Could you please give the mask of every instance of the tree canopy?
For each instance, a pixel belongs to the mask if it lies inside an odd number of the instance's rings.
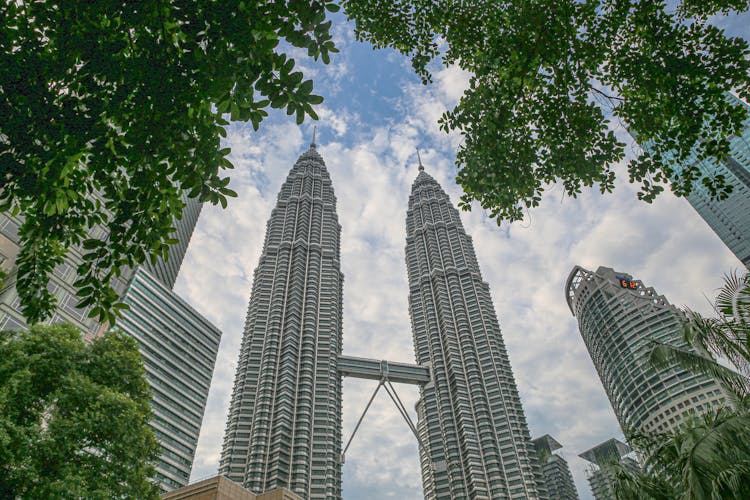
[[[53,0],[42,2],[3,2],[0,6],[0,169],[0,211],[21,215],[20,240],[22,248],[17,260],[17,287],[26,317],[31,324],[48,316],[54,308],[54,296],[46,289],[49,274],[73,246],[82,250],[84,262],[79,269],[78,296],[102,320],[115,321],[111,306],[118,301],[110,282],[124,268],[166,254],[173,237],[173,219],[182,213],[182,194],[225,206],[227,196],[236,196],[222,170],[233,168],[220,144],[228,119],[250,121],[256,129],[267,114],[265,107],[284,108],[300,122],[306,116],[317,117],[311,106],[322,101],[288,54],[295,48],[303,48],[310,57],[328,62],[333,45],[326,16],[326,4],[315,1],[160,1]],[[92,236],[95,227],[104,228],[107,238]]]
[[[283,108],[301,122],[323,98],[312,93],[313,83],[296,70],[292,52],[328,62],[335,49],[328,14],[342,6],[358,37],[377,47],[391,47],[410,57],[415,71],[429,84],[433,61],[460,66],[471,74],[470,85],[455,108],[444,113],[441,128],[464,135],[456,159],[464,209],[476,201],[499,221],[521,219],[524,209],[538,205],[546,187],[560,182],[570,197],[595,184],[603,192],[614,189],[614,165],[623,159],[625,145],[616,139],[611,126],[620,121],[650,148],[628,161],[629,180],[640,184],[640,197],[649,202],[669,184],[677,195],[686,195],[698,180],[722,197],[728,193],[722,176],[705,177],[692,165],[677,173],[671,160],[722,158],[728,151],[728,137],[738,132],[747,112],[724,98],[729,90],[746,99],[750,96],[748,48],[745,40],[730,38],[706,20],[715,13],[748,10],[748,0],[685,0],[669,11],[664,1],[610,0],[345,0],[337,1],[182,0],[46,2],[5,2],[0,9],[0,211],[22,216],[16,283],[26,318],[32,323],[51,314],[55,298],[45,287],[50,273],[72,247],[80,248],[85,262],[79,267],[78,296],[102,320],[114,321],[112,279],[124,269],[164,254],[173,237],[173,219],[182,212],[182,192],[222,206],[233,195],[223,171],[232,167],[219,141],[229,120],[250,121],[257,130],[269,107]],[[93,237],[98,226],[109,236]]]
[[[71,325],[61,324],[53,326],[36,325],[27,331],[0,331],[0,498],[158,498],[158,488],[149,481],[154,472],[152,463],[158,451],[158,445],[148,424],[151,415],[150,390],[135,339],[114,330],[88,344],[84,343],[81,332]]]
[[[437,56],[470,72],[470,84],[457,106],[439,119],[444,131],[459,130],[464,138],[457,155],[458,181],[465,193],[460,204],[467,210],[475,200],[499,222],[521,220],[524,208],[537,207],[546,188],[559,182],[569,196],[577,196],[583,188],[597,185],[603,193],[614,189],[614,165],[625,157],[625,145],[616,139],[612,126],[620,122],[650,148],[628,161],[629,180],[640,184],[639,197],[649,202],[669,184],[677,195],[689,194],[695,180],[703,182],[720,197],[729,191],[721,177],[704,177],[694,164],[677,173],[671,161],[682,162],[692,153],[697,160],[723,157],[729,151],[728,137],[738,132],[747,114],[741,106],[727,102],[726,93],[734,89],[743,99],[750,97],[750,54],[746,40],[726,37],[721,29],[707,22],[707,16],[720,12],[748,10],[747,0],[685,1],[671,12],[664,1],[608,0],[478,0],[467,2],[445,0],[344,1],[346,13],[357,22],[357,35],[377,46],[391,46],[410,56],[416,72],[429,82],[428,63]]]

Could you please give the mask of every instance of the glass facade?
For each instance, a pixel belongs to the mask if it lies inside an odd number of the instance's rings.
[[[143,268],[139,268],[130,283],[123,300],[131,307],[125,310],[117,326],[137,340],[153,393],[152,408],[154,415],[151,425],[161,446],[160,458],[156,466],[156,478],[164,492],[187,485],[189,478],[221,336],[221,332],[160,281]]]
[[[342,348],[342,294],[343,276],[340,270],[340,227],[336,212],[336,201],[330,177],[323,160],[313,146],[296,161],[283,185],[267,225],[266,236],[259,264],[255,271],[221,457],[219,472],[257,494],[284,486],[306,499],[341,498],[341,377],[337,370],[337,360]]]
[[[174,221],[175,231],[171,237],[178,240],[177,244],[170,245],[167,258],[157,260],[156,264],[146,263],[145,267],[150,271],[151,275],[160,280],[167,288],[172,289],[176,280],[177,276],[195,226],[201,211],[202,203],[196,198],[189,198],[184,194],[182,200],[185,204],[181,218]]]
[[[729,154],[725,161],[699,161],[691,156],[686,160],[686,164],[697,167],[701,175],[711,177],[722,175],[728,185],[732,186],[732,191],[725,200],[713,199],[709,191],[700,181],[696,181],[687,200],[719,237],[746,267],[750,269],[750,115],[743,123],[743,128],[739,134],[731,138]],[[732,104],[739,105],[750,111],[750,107],[731,94],[727,94],[727,98]],[[680,173],[684,167],[673,162],[672,166],[676,173]],[[643,144],[644,149],[648,151],[648,144]]]
[[[412,188],[406,222],[407,230],[406,256],[409,282],[409,306],[417,364],[432,366],[433,380],[420,389],[420,399],[417,404],[418,428],[421,444],[420,455],[425,498],[445,499],[502,498],[532,499],[541,497],[536,485],[536,466],[525,417],[487,284],[482,279],[471,239],[465,232],[458,213],[439,184],[421,168]]]
[[[86,337],[95,336],[103,326],[94,318],[87,318],[91,307],[80,308],[76,307],[78,301],[73,284],[78,278],[76,270],[83,260],[81,252],[76,248],[71,248],[65,261],[54,269],[47,287],[56,297],[57,309],[45,323],[52,324],[63,322],[71,323],[80,329]],[[17,217],[12,217],[6,213],[0,213],[0,268],[8,274],[0,290],[0,330],[26,328],[26,324],[20,306],[20,299],[15,288],[16,278],[16,270],[15,261],[20,249],[18,232],[22,221]],[[118,293],[123,294],[133,270],[125,270],[122,275],[113,281],[113,286]],[[97,226],[89,231],[91,237],[102,239],[107,235],[101,227]]]
[[[170,246],[168,260],[159,259],[156,264],[125,271],[112,285],[129,307],[118,322],[118,327],[138,340],[154,395],[152,405],[155,416],[151,423],[162,450],[155,477],[164,491],[187,485],[219,343],[220,332],[171,291],[199,214],[202,203],[185,197],[186,206],[180,219],[175,220],[177,244]],[[88,339],[100,333],[109,326],[87,317],[91,307],[79,308],[73,284],[78,278],[76,270],[83,260],[78,248],[71,248],[64,262],[55,268],[47,288],[57,297],[57,308],[47,323],[69,322],[78,327]],[[21,220],[0,213],[0,268],[9,273],[0,292],[0,329],[26,328],[20,308],[20,300],[15,289],[15,260],[19,250],[18,230]],[[97,225],[88,232],[92,238],[105,239],[107,232]]]
[[[651,287],[625,273],[617,272],[610,268],[599,267],[595,273],[576,265],[569,276],[566,285],[566,298],[571,311],[578,320],[580,331],[621,427],[649,431],[667,431],[677,428],[689,415],[705,412],[710,408],[725,404],[725,395],[714,379],[673,366],[667,369],[655,369],[648,360],[653,341],[688,349],[680,334],[682,313]]]
[[[69,322],[81,329],[87,337],[100,333],[104,327],[95,319],[87,318],[91,307],[76,308],[78,301],[73,284],[78,279],[77,268],[82,262],[82,255],[78,248],[71,248],[68,253],[64,262],[56,267],[49,281],[48,288],[57,297],[57,309],[46,323]],[[0,329],[26,328],[26,325],[20,310],[20,300],[15,289],[15,260],[19,251],[19,228],[22,221],[19,217],[12,217],[7,213],[0,213],[0,269],[9,274],[0,291]],[[155,265],[148,263],[144,266],[169,289],[173,287],[202,206],[200,201],[182,196],[185,204],[181,218],[174,220],[176,232],[172,235],[179,242],[170,246],[167,259],[158,259]],[[113,286],[116,292],[122,296],[133,274],[133,270],[127,268],[120,276],[114,279]],[[89,236],[98,239],[105,239],[108,233],[98,225],[89,230]]]

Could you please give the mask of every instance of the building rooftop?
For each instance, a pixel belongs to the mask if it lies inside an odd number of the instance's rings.
[[[633,450],[625,443],[617,439],[612,438],[578,455],[580,457],[594,464],[601,466],[609,462],[618,461]]]
[[[551,436],[548,433],[538,438],[532,440],[532,443],[538,451],[546,451],[548,454],[563,447],[559,442],[558,442]]]
[[[164,500],[302,500],[300,496],[284,488],[277,488],[261,494],[255,494],[242,487],[242,486],[224,476],[218,475],[213,477],[193,483],[178,489],[165,493],[160,497]]]

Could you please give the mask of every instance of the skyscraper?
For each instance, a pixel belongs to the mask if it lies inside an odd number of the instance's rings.
[[[417,409],[421,445],[420,454],[425,497],[450,499],[473,498],[538,498],[534,472],[533,453],[525,417],[487,284],[482,279],[471,239],[465,232],[458,213],[437,181],[425,172],[420,163],[420,171],[412,187],[406,221],[407,231],[406,255],[409,283],[409,305],[417,363],[431,366],[433,380],[421,389]]]
[[[175,231],[172,236],[177,242],[169,247],[167,259],[158,259],[153,266],[149,261],[144,265],[152,275],[161,281],[161,283],[169,289],[173,289],[182,262],[194,229],[202,208],[202,202],[195,198],[188,198],[184,193],[182,198],[185,205],[182,212],[181,218],[174,221]]]
[[[161,446],[160,456],[156,464],[156,480],[165,492],[188,483],[218,348],[221,332],[177,295],[172,289],[200,212],[202,204],[197,200],[184,197],[185,205],[182,216],[174,221],[176,230],[173,236],[179,241],[170,247],[167,259],[158,259],[154,266],[149,263],[134,269],[127,269],[114,281],[113,286],[129,309],[124,310],[117,326],[137,340],[153,393],[152,406],[154,417],[150,423]],[[76,269],[83,260],[78,249],[72,248],[63,263],[55,268],[48,287],[57,297],[57,307],[48,322],[52,324],[63,321],[75,324],[88,338],[101,333],[110,325],[99,323],[97,319],[88,317],[89,307],[77,308],[78,298],[72,285],[77,279]],[[20,220],[0,213],[0,264],[13,275],[15,257],[19,249],[17,232]],[[6,281],[0,293],[0,329],[26,328],[12,277]],[[105,238],[106,234],[100,227],[91,229],[91,237]]]
[[[55,295],[57,302],[55,311],[47,321],[48,324],[67,322],[76,326],[89,338],[101,330],[101,325],[96,318],[89,318],[88,314],[92,306],[81,308],[76,306],[79,301],[73,283],[78,279],[77,268],[84,261],[78,248],[71,248],[66,256],[64,262],[55,267],[49,278],[47,289]],[[26,328],[26,323],[21,311],[20,298],[15,287],[16,279],[16,259],[20,250],[20,244],[18,232],[22,221],[20,217],[7,213],[0,213],[0,269],[8,274],[0,290],[0,330]],[[118,294],[122,295],[134,271],[126,268],[121,275],[113,279],[112,286]],[[103,239],[107,234],[97,225],[89,231],[92,238]]]
[[[198,199],[183,195],[184,207],[181,217],[174,220],[176,243],[170,246],[166,259],[160,258],[153,265],[149,262],[137,268],[128,283],[122,301],[129,305],[129,309],[124,310],[117,326],[137,340],[152,390],[152,403],[153,417],[150,423],[161,447],[159,459],[155,464],[155,479],[164,492],[187,485],[189,479],[222,332],[172,290],[203,205]]]
[[[702,413],[713,407],[723,405],[725,396],[716,381],[704,375],[687,371],[676,366],[666,369],[657,369],[648,362],[653,340],[682,348],[689,348],[680,335],[682,313],[652,288],[628,274],[600,266],[595,273],[576,265],[569,276],[566,285],[566,300],[573,315],[578,319],[579,329],[622,429],[668,431],[677,427],[691,414]]]
[[[567,461],[561,456],[552,452],[561,449],[563,446],[548,434],[532,440],[532,442],[536,451],[538,460],[541,465],[542,478],[545,485],[549,498],[555,500],[578,500],[578,494]]]
[[[636,461],[628,455],[632,452],[631,448],[625,443],[613,438],[606,441],[578,455],[590,463],[587,473],[587,477],[595,500],[615,500],[613,472],[608,469],[608,465],[618,464],[626,470],[638,471],[639,467]]]
[[[341,377],[337,371],[337,360],[342,348],[342,292],[343,276],[340,270],[340,230],[333,187],[324,162],[313,144],[294,165],[282,187],[267,226],[265,242],[258,266],[255,271],[221,457],[219,472],[256,493],[284,486],[306,499],[341,498]]]
[[[671,161],[671,166],[679,175],[687,165],[696,166],[702,176],[714,177],[720,175],[724,177],[726,183],[732,187],[732,191],[725,200],[713,199],[707,188],[699,180],[693,183],[691,194],[686,197],[690,204],[745,266],[750,267],[750,116],[744,121],[742,131],[730,139],[730,150],[726,160],[721,162],[714,160],[698,161],[693,154],[682,164]],[[732,104],[741,106],[750,111],[750,107],[731,94],[727,94],[727,98]],[[643,148],[648,151],[648,144],[642,144]]]
[[[189,480],[221,336],[221,332],[212,324],[151,273],[142,267],[137,269],[129,284],[123,299],[130,309],[124,310],[117,326],[137,340],[152,392],[152,418],[150,424],[161,447],[159,459],[155,464],[156,473],[155,478],[164,492],[186,485]]]
[[[77,308],[78,299],[73,284],[78,278],[76,270],[83,261],[79,248],[71,248],[66,256],[65,261],[56,267],[51,275],[48,287],[57,297],[57,308],[48,321],[51,324],[64,321],[74,324],[89,336],[99,332],[102,325],[94,318],[89,318],[88,313],[91,307]],[[10,273],[0,292],[0,329],[9,329],[26,327],[20,308],[20,299],[17,295],[14,285],[15,259],[19,251],[18,229],[22,221],[18,216],[14,217],[2,212],[0,216],[0,269]],[[183,199],[185,205],[181,218],[174,221],[175,227],[174,238],[178,240],[176,244],[170,246],[167,259],[159,258],[154,265],[147,261],[143,266],[167,288],[172,289],[203,204],[195,198],[189,198],[184,194]],[[135,273],[134,269],[124,269],[122,274],[114,279],[112,285],[121,298]],[[107,233],[99,226],[90,229],[91,238],[105,239]]]

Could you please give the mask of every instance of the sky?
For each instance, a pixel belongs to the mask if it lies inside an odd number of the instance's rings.
[[[532,437],[550,434],[564,446],[560,452],[569,462],[581,499],[592,498],[585,475],[586,463],[576,455],[609,438],[623,436],[564,297],[564,283],[575,264],[593,270],[602,265],[631,274],[666,296],[671,303],[706,313],[724,274],[742,266],[686,201],[666,192],[651,205],[637,200],[635,188],[628,184],[624,167],[619,166],[616,192],[605,195],[589,190],[577,199],[564,196],[559,186],[546,193],[541,206],[531,210],[523,221],[498,227],[479,206],[461,214],[466,231],[472,236],[484,281],[488,281]],[[389,50],[376,51],[354,39],[352,27],[336,16],[334,26],[336,44],[341,50],[327,66],[298,58],[298,63],[326,101],[318,107],[317,144],[332,177],[342,231],[341,259],[344,276],[344,354],[413,363],[414,358],[407,304],[408,291],[404,251],[406,210],[411,185],[417,174],[416,148],[420,148],[423,165],[456,203],[462,192],[455,182],[455,154],[462,138],[438,130],[437,118],[456,104],[468,82],[468,75],[454,67],[435,67],[433,85],[421,86],[405,58]],[[191,477],[193,481],[216,473],[252,279],[262,249],[265,227],[281,185],[296,159],[308,148],[314,123],[310,119],[299,127],[285,113],[273,113],[255,133],[248,124],[231,124],[226,142],[234,165],[229,186],[239,194],[225,210],[208,204],[203,208],[174,290],[222,330],[223,334]],[[348,450],[343,471],[343,493],[346,500],[423,499],[416,440],[386,393],[380,391]],[[344,378],[343,393],[343,435],[347,440],[378,382]],[[742,15],[714,20],[731,34],[750,39],[750,16]],[[416,387],[397,384],[397,392],[415,420]],[[622,129],[615,130],[623,140],[629,139]]]

